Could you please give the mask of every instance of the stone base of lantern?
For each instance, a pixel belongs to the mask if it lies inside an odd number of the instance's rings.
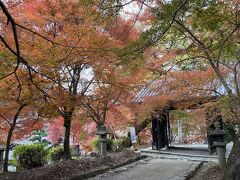
[[[224,165],[226,164],[226,143],[224,142],[214,142],[214,146],[216,147],[218,158],[219,164]]]

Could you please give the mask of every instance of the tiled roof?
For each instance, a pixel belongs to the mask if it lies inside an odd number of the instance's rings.
[[[166,85],[166,81],[159,80],[156,80],[152,81],[146,85],[143,89],[139,91],[134,99],[134,102],[139,103],[141,103],[148,98],[151,97],[160,95],[162,93],[166,92],[168,88]]]

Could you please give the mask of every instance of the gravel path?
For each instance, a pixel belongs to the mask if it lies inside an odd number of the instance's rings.
[[[182,180],[186,179],[187,176],[199,166],[200,162],[195,162],[180,160],[160,159],[148,158],[122,167],[97,176],[89,180]]]

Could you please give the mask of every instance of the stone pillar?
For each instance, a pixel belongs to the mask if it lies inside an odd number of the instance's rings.
[[[107,132],[105,129],[102,129],[100,130],[95,134],[99,135],[100,148],[99,151],[100,149],[99,155],[105,157],[106,157],[107,151],[107,146],[106,139],[107,141],[106,137],[108,133]]]
[[[99,139],[100,143],[100,155],[104,157],[106,157],[107,151],[106,138],[101,138]]]
[[[183,141],[182,132],[182,123],[184,123],[180,120],[177,121],[178,129],[178,142],[180,145]]]

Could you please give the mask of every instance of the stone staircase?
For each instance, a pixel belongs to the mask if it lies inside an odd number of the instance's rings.
[[[191,151],[196,151],[194,150],[188,150],[184,153],[185,152],[178,153],[176,149],[176,151],[171,151],[171,152],[166,150],[158,151],[159,150],[146,149],[142,149],[141,151],[140,149],[141,154],[151,157],[155,158],[172,159],[178,159],[190,161],[208,162],[218,162],[217,156],[215,155],[199,155],[194,153],[188,152]]]

